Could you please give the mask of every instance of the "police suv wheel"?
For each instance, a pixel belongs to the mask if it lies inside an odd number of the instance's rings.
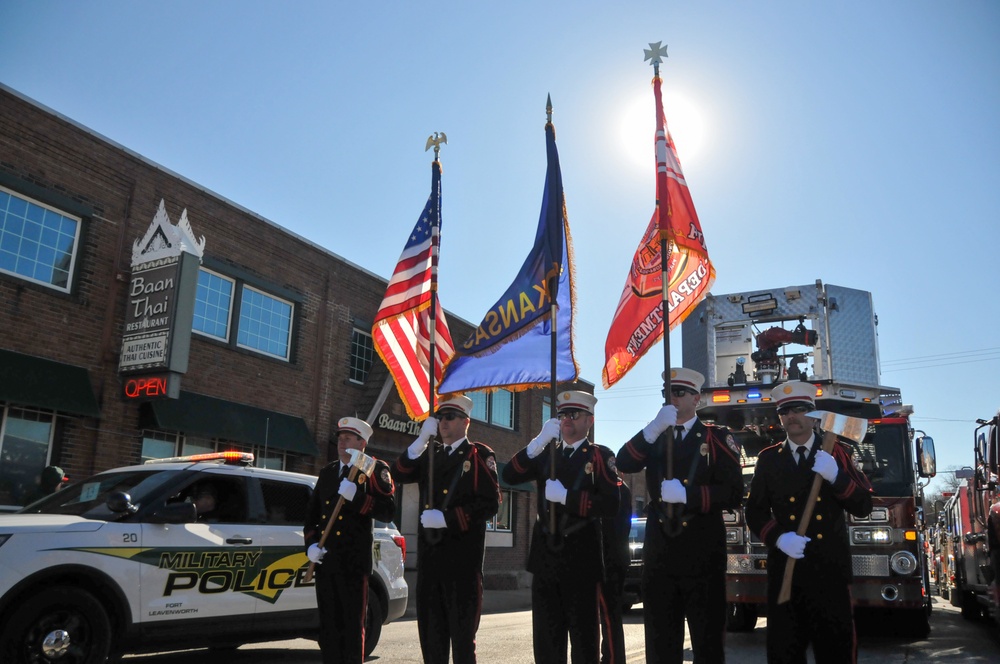
[[[373,592],[369,592],[368,597],[365,625],[364,652],[366,658],[371,655],[379,640],[385,613],[383,611],[380,599],[377,593]]]
[[[77,664],[102,664],[107,661],[110,649],[111,625],[107,614],[100,602],[86,591],[74,587],[58,586],[40,592],[23,603],[11,618],[0,639],[0,661],[7,662]]]

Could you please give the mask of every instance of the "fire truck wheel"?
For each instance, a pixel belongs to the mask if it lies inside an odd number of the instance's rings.
[[[727,603],[727,618],[726,627],[728,632],[752,632],[755,628],[758,616],[757,607],[751,604],[731,603]]]
[[[41,591],[24,601],[9,621],[0,640],[0,661],[36,663],[58,661],[62,664],[96,664],[108,661],[111,644],[111,624],[105,609],[94,596],[82,589],[66,586],[58,586]]]
[[[962,617],[969,621],[979,620],[983,614],[982,608],[979,603],[974,593],[966,591],[959,593],[956,592],[956,596],[960,594],[959,603]]]

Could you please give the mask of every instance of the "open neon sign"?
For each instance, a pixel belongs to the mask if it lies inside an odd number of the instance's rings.
[[[124,396],[130,400],[141,400],[163,398],[177,398],[180,385],[174,386],[171,374],[159,374],[157,375],[138,376],[127,378],[124,383]]]

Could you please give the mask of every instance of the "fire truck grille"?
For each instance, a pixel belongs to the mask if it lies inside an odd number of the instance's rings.
[[[853,574],[856,576],[881,577],[889,575],[889,557],[882,555],[852,555],[852,562]]]
[[[727,556],[727,563],[726,574],[751,574],[766,575],[766,555],[757,555],[749,556],[744,554],[740,555],[731,554]]]

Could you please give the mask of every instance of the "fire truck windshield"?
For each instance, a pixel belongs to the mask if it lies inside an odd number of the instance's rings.
[[[912,495],[914,479],[910,461],[908,432],[905,424],[882,424],[870,423],[866,437],[860,444],[852,444],[855,460],[872,483],[876,496],[897,496]]]

